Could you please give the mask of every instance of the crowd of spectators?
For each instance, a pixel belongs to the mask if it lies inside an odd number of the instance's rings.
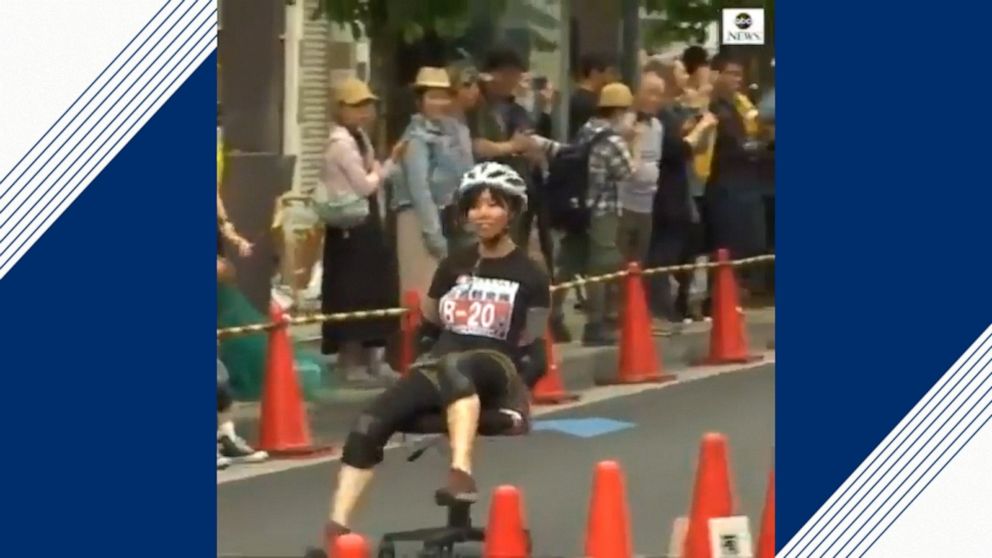
[[[414,290],[423,295],[439,262],[453,251],[463,249],[472,236],[455,215],[453,193],[462,174],[478,161],[497,161],[511,166],[528,181],[530,205],[514,227],[515,241],[545,267],[555,282],[616,271],[632,260],[650,268],[706,260],[718,248],[727,248],[735,259],[771,251],[768,215],[772,206],[759,169],[774,156],[774,92],[753,100],[745,83],[745,65],[728,55],[693,46],[674,59],[647,58],[632,84],[621,81],[615,56],[594,53],[582,57],[568,105],[567,129],[552,141],[552,117],[560,98],[551,80],[530,74],[523,58],[513,48],[494,48],[480,61],[457,60],[444,67],[422,67],[411,85],[416,97],[416,111],[390,153],[377,154],[369,137],[377,118],[377,96],[364,82],[352,77],[337,84],[331,94],[332,118],[315,203],[323,236],[320,306],[324,314],[399,306],[403,292]],[[349,380],[390,380],[396,377],[383,352],[399,326],[394,319],[325,323],[322,329],[322,352],[337,355],[338,368]],[[566,326],[564,305],[571,294],[586,320],[578,340],[585,346],[611,345],[618,339],[617,285],[597,285],[555,294],[549,328],[556,342],[570,343],[575,333]],[[708,319],[709,301],[705,272],[651,276],[646,289],[658,334],[676,334],[685,322]],[[244,253],[252,249],[219,213],[219,231]],[[761,274],[741,276],[742,299],[767,287]],[[577,194],[581,219],[564,220],[561,211]],[[219,251],[218,274],[226,274]]]

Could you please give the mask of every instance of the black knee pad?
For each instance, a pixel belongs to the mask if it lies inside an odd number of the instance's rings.
[[[369,469],[382,462],[384,457],[383,453],[384,447],[392,433],[381,419],[370,413],[362,413],[347,436],[342,454],[342,463],[361,469]]]
[[[466,364],[466,360],[456,353],[441,358],[438,363],[438,385],[442,403],[446,406],[460,399],[471,396],[476,394],[476,388],[471,378],[463,368]]]

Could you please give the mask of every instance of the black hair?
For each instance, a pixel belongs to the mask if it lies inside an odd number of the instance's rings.
[[[728,65],[735,65],[743,68],[743,63],[738,59],[729,53],[725,52],[722,52],[713,58],[711,66],[715,71],[720,72],[724,71]]]
[[[482,67],[482,71],[487,72],[497,71],[503,69],[516,69],[522,71],[528,70],[527,65],[523,58],[515,49],[504,46],[497,46],[490,50],[486,56]]]
[[[710,62],[708,52],[702,47],[697,45],[693,45],[686,48],[683,52],[681,58],[683,64],[688,74],[692,75],[699,68],[705,66]]]
[[[590,76],[593,71],[597,71],[602,72],[617,66],[616,57],[602,52],[591,52],[583,55],[580,60],[579,65],[579,78],[586,78]]]
[[[470,190],[459,198],[458,202],[459,214],[461,218],[467,218],[468,211],[476,204],[479,198],[484,191],[488,191],[494,200],[500,205],[509,211],[511,220],[520,214],[522,209],[521,200],[517,197],[513,196],[502,190],[497,188],[483,187],[477,187]]]

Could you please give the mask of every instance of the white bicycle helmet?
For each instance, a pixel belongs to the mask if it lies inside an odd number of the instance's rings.
[[[457,194],[460,201],[459,206],[462,212],[467,211],[465,204],[469,194],[474,191],[481,188],[489,188],[503,193],[512,199],[517,199],[520,205],[519,211],[525,211],[528,201],[526,184],[517,172],[507,165],[493,162],[484,162],[476,165],[463,175]]]

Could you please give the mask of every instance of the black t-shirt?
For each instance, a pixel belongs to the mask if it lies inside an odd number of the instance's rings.
[[[598,96],[595,92],[582,88],[577,88],[570,99],[569,112],[569,128],[568,133],[570,138],[574,139],[579,130],[594,114],[598,104]]]
[[[521,248],[517,247],[502,258],[479,258],[477,250],[452,255],[440,262],[428,293],[429,297],[438,301],[438,312],[442,332],[432,351],[436,357],[452,352],[479,349],[491,349],[499,351],[516,360],[519,355],[519,343],[527,321],[528,310],[532,308],[548,308],[550,304],[550,282],[543,270]]]

